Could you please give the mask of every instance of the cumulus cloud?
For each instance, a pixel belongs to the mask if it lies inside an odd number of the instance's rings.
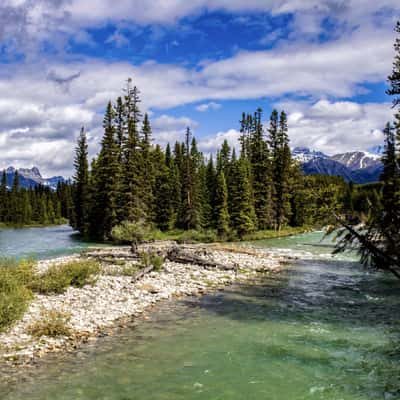
[[[2,64],[0,76],[0,144],[1,163],[19,166],[38,164],[49,174],[70,172],[76,135],[83,124],[88,128],[91,154],[95,154],[101,133],[101,114],[106,103],[120,95],[126,79],[131,76],[142,91],[142,110],[162,110],[163,115],[153,122],[155,139],[163,143],[181,138],[187,125],[196,129],[197,123],[187,118],[170,117],[167,110],[173,107],[195,103],[199,111],[215,110],[224,99],[252,99],[266,97],[278,99],[286,95],[311,97],[314,103],[288,103],[293,144],[306,144],[331,153],[378,144],[382,138],[380,130],[392,112],[389,105],[369,104],[363,105],[352,102],[332,101],[336,98],[347,98],[364,89],[362,85],[367,82],[381,82],[388,75],[393,55],[392,9],[399,11],[398,0],[382,0],[378,2],[330,0],[192,0],[150,1],[144,0],[97,0],[95,8],[88,0],[3,0],[0,5],[0,43],[10,56],[27,55],[26,63]],[[69,40],[94,45],[89,28],[110,23],[116,24],[116,32],[107,40],[121,46],[127,43],[118,30],[118,24],[172,24],[184,17],[205,11],[225,10],[229,12],[265,11],[273,14],[294,13],[294,34],[303,34],[266,51],[239,51],[234,56],[220,60],[208,60],[192,67],[150,61],[137,65],[126,62],[115,62],[84,58],[35,58],[45,42],[63,53]],[[304,40],[304,34],[317,33],[327,15],[340,21],[340,34],[333,40],[320,43]],[[225,137],[233,141],[238,132],[232,129],[201,140],[202,151],[213,153]]]
[[[382,144],[383,140],[382,130],[386,122],[394,117],[389,103],[375,103],[359,104],[352,102],[332,102],[325,100],[321,100],[313,104],[307,103],[279,103],[278,108],[284,108],[289,113],[288,120],[289,130],[292,146],[305,146],[322,151],[331,155],[344,152],[359,150],[366,150],[372,146]]]
[[[221,104],[214,102],[211,102],[207,103],[201,104],[196,107],[196,110],[200,112],[205,112],[211,110],[216,110],[221,108]]]
[[[232,148],[238,148],[238,140],[240,136],[240,132],[235,129],[228,129],[230,130],[218,132],[213,135],[209,135],[203,138],[199,142],[199,147],[201,151],[207,155],[211,154],[215,154],[221,147],[221,146],[226,139]]]
[[[173,143],[176,141],[183,141],[186,130],[188,127],[193,131],[199,126],[198,122],[191,119],[187,117],[176,117],[164,114],[152,121],[152,127],[155,141],[163,146],[164,146],[168,143]]]

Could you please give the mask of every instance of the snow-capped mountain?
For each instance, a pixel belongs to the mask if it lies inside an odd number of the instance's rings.
[[[326,159],[330,157],[328,156],[323,153],[318,151],[312,150],[306,147],[297,147],[292,150],[292,157],[296,160],[302,163],[304,163],[312,160],[317,158],[321,159],[319,158]]]
[[[26,188],[35,187],[39,185],[47,186],[51,188],[52,190],[56,190],[57,186],[59,182],[65,182],[65,179],[61,176],[57,176],[49,178],[43,178],[38,168],[34,167],[31,169],[22,168],[16,169],[11,166],[6,169],[7,184],[8,188],[12,187],[13,179],[14,181],[15,172],[18,171],[19,179],[19,187]]]
[[[381,161],[382,147],[380,147],[368,152],[358,151],[339,154],[332,156],[328,156],[323,153],[305,148],[295,148],[292,153],[295,159],[301,162],[304,173],[309,175],[318,174],[343,177],[347,181],[352,181],[356,183],[366,183],[378,181],[382,172],[383,166]]]
[[[335,155],[330,158],[337,161],[346,166],[352,170],[355,170],[367,168],[381,164],[381,155],[371,153],[367,152],[357,151],[355,152],[351,152],[340,154]]]

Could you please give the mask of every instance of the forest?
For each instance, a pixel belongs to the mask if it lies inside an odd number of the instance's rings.
[[[6,172],[3,171],[0,187],[0,224],[8,226],[50,225],[65,223],[70,219],[73,211],[71,189],[71,185],[64,183],[59,184],[56,191],[52,191],[50,188],[42,186],[27,189],[19,187],[19,177],[18,172],[15,173],[12,186],[9,191],[7,185]]]
[[[196,139],[188,127],[183,141],[168,145],[163,149],[153,142],[151,124],[148,114],[142,115],[140,109],[140,91],[129,78],[123,94],[113,103],[109,102],[103,120],[104,133],[99,154],[89,165],[86,134],[82,128],[76,150],[73,196],[74,200],[74,217],[71,224],[84,235],[99,240],[110,240],[113,236],[113,230],[130,225],[132,229],[153,229],[165,232],[174,230],[195,231],[208,231],[212,237],[227,240],[241,238],[252,232],[271,230],[280,231],[286,227],[321,226],[334,222],[332,215],[328,210],[334,210],[342,214],[358,208],[362,210],[371,198],[379,197],[379,189],[368,191],[368,195],[337,177],[317,176],[306,176],[302,173],[300,164],[292,159],[289,143],[289,137],[286,112],[274,110],[270,116],[268,126],[264,126],[262,109],[258,109],[252,114],[243,113],[240,119],[240,136],[238,145],[231,147],[225,140],[215,155],[204,155],[198,148]]]

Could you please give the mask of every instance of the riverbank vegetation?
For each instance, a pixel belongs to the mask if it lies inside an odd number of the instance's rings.
[[[100,272],[100,266],[98,262],[87,260],[71,261],[64,264],[51,266],[43,273],[37,274],[34,269],[34,263],[30,261],[0,260],[0,331],[6,329],[16,321],[20,319],[27,309],[33,297],[34,293],[47,294],[59,294],[64,292],[70,286],[81,288],[87,284],[95,284],[95,276]]]
[[[59,184],[56,191],[52,191],[49,187],[39,186],[30,189],[20,188],[18,172],[15,172],[12,188],[8,191],[7,184],[6,173],[3,171],[0,187],[0,227],[29,227],[55,225],[66,223],[71,216],[72,208],[71,186],[67,184]]]

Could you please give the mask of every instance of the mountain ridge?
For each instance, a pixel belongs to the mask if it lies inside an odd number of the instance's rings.
[[[56,190],[58,183],[66,182],[65,178],[61,176],[55,176],[48,178],[43,178],[38,167],[35,166],[30,169],[28,168],[15,168],[11,166],[5,169],[8,189],[11,189],[14,179],[15,173],[18,172],[19,178],[19,187],[27,189],[36,187],[40,185],[48,187],[53,190]]]
[[[383,170],[383,165],[381,160],[382,156],[382,146],[378,146],[371,151],[355,151],[337,154],[330,156],[318,151],[312,150],[306,147],[296,147],[292,152],[293,158],[301,163],[303,171],[306,175],[310,175],[319,174],[333,176],[340,176],[348,182],[352,182],[361,184],[379,181],[380,176]]]

